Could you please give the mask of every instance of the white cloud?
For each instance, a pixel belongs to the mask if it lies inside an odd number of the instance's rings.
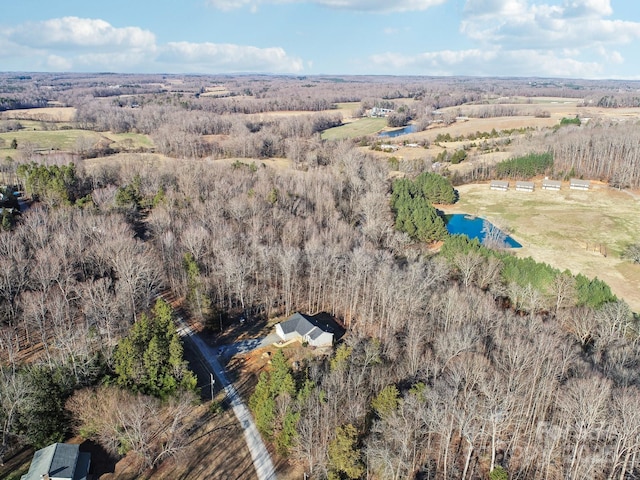
[[[549,51],[513,50],[505,51],[496,49],[474,49],[458,51],[447,50],[434,52],[427,52],[413,56],[389,53],[371,56],[371,61],[377,68],[389,73],[396,71],[401,71],[412,74],[423,75],[519,76],[537,76],[593,78],[601,76],[603,69],[601,65],[595,62],[583,61]]]
[[[526,0],[467,0],[464,9],[464,13],[468,15],[479,16],[507,15],[514,16],[521,14],[526,11],[527,4]]]
[[[445,3],[448,0],[207,0],[208,4],[218,9],[227,11],[248,6],[255,12],[260,4],[305,3],[310,3],[334,9],[349,10],[367,12],[395,12],[422,11],[434,6]]]
[[[465,16],[459,29],[473,40],[507,49],[515,49],[532,48],[536,49],[561,48],[594,48],[602,44],[616,44],[627,43],[640,38],[640,23],[631,21],[611,20],[603,18],[612,14],[610,0],[565,0],[562,5],[543,3],[530,3],[526,0],[467,0],[464,10]]]
[[[291,57],[281,48],[277,47],[265,48],[227,44],[172,42],[163,48],[158,60],[167,64],[179,64],[182,69],[198,72],[275,72],[294,73],[303,70],[303,62],[299,59]]]
[[[46,62],[47,65],[50,70],[59,72],[62,71],[68,71],[72,69],[73,65],[71,61],[63,57],[56,55],[48,55]]]
[[[249,72],[273,72],[294,73],[303,70],[303,61],[292,57],[279,47],[263,48],[239,45],[204,43],[172,42],[165,45],[157,45],[155,34],[137,27],[117,28],[103,20],[65,17],[34,23],[26,23],[0,32],[0,57],[5,65],[17,65],[11,69],[22,70],[151,72],[193,72],[204,73]]]
[[[112,50],[125,48],[138,49],[145,49],[152,48],[155,44],[155,34],[137,27],[130,27],[118,28],[114,27],[104,20],[73,17],[64,17],[38,22],[31,22],[20,25],[9,31],[8,38],[21,45],[38,48],[74,49],[81,48],[93,49],[98,48],[104,48]]]
[[[241,8],[245,6],[252,6],[255,10],[258,2],[254,0],[208,0],[206,3],[220,10],[227,11]]]
[[[624,63],[624,58],[620,52],[613,50],[607,49],[603,47],[599,47],[596,52],[606,61],[612,64],[617,64],[619,65]]]
[[[613,10],[610,4],[610,0],[565,0],[564,5],[566,16],[571,17],[603,16],[608,16],[612,14]]]

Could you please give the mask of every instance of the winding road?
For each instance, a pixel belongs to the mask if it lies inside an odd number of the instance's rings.
[[[249,411],[233,384],[227,379],[224,367],[218,360],[219,350],[209,346],[182,318],[178,317],[178,332],[180,336],[188,338],[208,364],[225,391],[235,414],[243,429],[246,443],[250,452],[256,473],[259,480],[276,480],[276,475],[274,465]]]

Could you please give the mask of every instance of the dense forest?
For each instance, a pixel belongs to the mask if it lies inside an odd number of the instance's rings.
[[[4,105],[40,106],[54,102],[77,108],[74,129],[148,134],[166,161],[150,162],[146,152],[129,152],[128,162],[110,162],[104,151],[46,151],[16,145],[14,156],[5,160],[2,172],[30,201],[0,232],[0,389],[1,459],[23,445],[39,447],[68,436],[71,424],[115,453],[138,452],[142,469],[153,468],[184,446],[185,430],[167,428],[166,419],[182,419],[196,383],[185,365],[169,307],[155,299],[166,289],[185,299],[190,316],[216,331],[218,317],[241,314],[267,319],[297,311],[330,313],[348,332],[333,352],[293,369],[282,355],[273,359],[271,373],[261,376],[251,401],[261,434],[283,454],[317,479],[633,478],[640,473],[640,328],[638,316],[602,282],[511,255],[496,238],[483,244],[447,234],[433,204],[457,201],[451,181],[427,171],[428,158],[391,177],[389,165],[361,148],[363,140],[325,141],[318,132],[342,122],[336,102],[360,102],[362,110],[386,100],[398,105],[412,98],[413,118],[432,117],[434,109],[482,101],[486,94],[549,95],[618,99],[610,108],[631,103],[632,91],[593,82],[535,84],[508,80],[378,79],[195,77],[177,84],[167,77],[2,75],[0,84]],[[486,175],[523,177],[569,171],[626,188],[640,185],[636,126],[594,124],[578,128],[572,125],[530,137],[532,154],[491,169]],[[149,407],[136,437],[124,438],[119,424],[140,412],[142,403]],[[260,160],[277,157],[289,158],[294,168],[275,169]],[[252,114],[292,110],[307,112],[297,117],[256,117]],[[204,96],[207,84],[224,82],[227,89],[221,96]]]

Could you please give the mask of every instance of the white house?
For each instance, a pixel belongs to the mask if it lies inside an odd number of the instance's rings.
[[[385,117],[394,112],[394,110],[392,109],[377,107],[373,107],[370,111],[369,115],[372,117]]]
[[[285,321],[277,324],[275,328],[278,336],[284,341],[292,340],[293,339],[308,343],[309,345],[317,347],[322,346],[330,346],[333,344],[334,334],[329,329],[328,325],[322,325],[310,318],[305,316],[300,313],[296,312]]]

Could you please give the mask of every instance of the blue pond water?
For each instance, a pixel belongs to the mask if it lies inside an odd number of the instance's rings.
[[[380,137],[385,137],[392,138],[407,134],[417,132],[417,125],[409,125],[405,127],[400,129],[382,132],[377,135]]]
[[[463,234],[472,239],[476,238],[482,243],[485,237],[485,224],[492,225],[486,220],[479,217],[473,217],[463,214],[452,214],[444,216],[446,227],[450,234]],[[509,248],[521,248],[522,245],[509,236],[506,235],[505,242]]]

